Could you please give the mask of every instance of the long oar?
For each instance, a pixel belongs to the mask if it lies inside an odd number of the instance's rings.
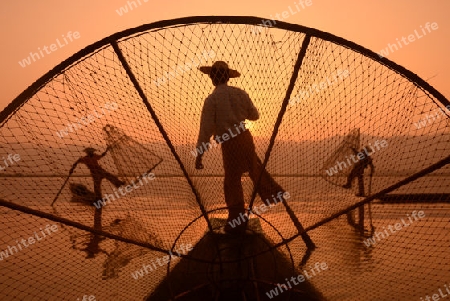
[[[301,236],[306,245],[309,250],[313,250],[317,247],[315,245],[308,234],[306,233],[304,228],[293,211],[289,205],[288,205],[286,200],[283,200],[283,204],[291,220],[294,224],[294,225],[297,229]],[[262,166],[262,163],[258,156],[257,160]]]
[[[287,203],[285,199],[282,203],[285,207],[286,211],[288,214],[290,218],[299,232],[300,233],[302,233],[301,236],[306,245],[308,249],[313,250],[314,250],[316,246],[315,245],[308,234],[306,233],[304,228],[300,222],[295,214]]]
[[[368,210],[370,223],[371,229],[371,234],[373,234],[375,230],[375,227],[373,225],[372,218],[371,203],[373,202],[369,202],[368,205]],[[372,182],[373,170],[371,167],[371,171],[369,181],[368,192],[368,196],[372,195],[371,194]]]
[[[52,203],[51,204],[52,207],[53,205],[56,201],[61,193],[63,189],[67,183],[70,177],[73,172],[71,171],[66,179],[63,184],[59,191],[55,197]]]

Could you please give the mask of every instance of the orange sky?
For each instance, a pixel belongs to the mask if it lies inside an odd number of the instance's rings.
[[[216,2],[203,0],[163,1],[159,0],[141,1],[141,6],[121,16],[115,11],[126,4],[126,0],[69,1],[45,0],[41,1],[19,0],[17,1],[0,1],[0,28],[3,46],[0,51],[2,94],[0,98],[0,111],[29,85],[63,60],[88,45],[115,32],[143,24],[166,19],[198,15],[247,15],[268,18],[287,11],[290,5],[293,9],[300,0],[260,1],[229,0],[225,2]],[[428,22],[438,24],[438,28],[422,38],[390,54],[388,58],[409,69],[425,79],[433,77],[429,82],[446,97],[450,98],[449,76],[450,60],[449,55],[450,21],[447,15],[450,10],[450,1],[436,0],[427,1],[411,0],[392,1],[386,0],[368,2],[356,0],[339,1],[333,0],[311,0],[312,4],[294,15],[289,14],[283,21],[315,28],[335,34],[362,45],[377,52],[386,47],[388,43],[395,43],[397,38],[406,37]],[[18,62],[45,45],[49,46],[69,31],[79,32],[80,37],[24,68],[20,66]]]

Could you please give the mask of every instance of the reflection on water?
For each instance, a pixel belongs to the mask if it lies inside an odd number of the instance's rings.
[[[363,243],[370,233],[363,234],[349,224],[346,214],[309,232],[317,248],[302,266],[306,269],[315,262],[327,262],[328,270],[309,280],[330,300],[417,300],[443,286],[450,278],[450,221],[450,204],[382,204],[374,202],[372,206],[372,223],[376,232],[394,224],[414,210],[425,211],[425,217],[368,247]],[[43,241],[38,248],[28,250],[2,261],[3,272],[0,281],[4,287],[14,285],[21,288],[8,294],[24,299],[29,288],[42,293],[42,298],[49,299],[56,292],[77,298],[78,292],[94,294],[100,300],[139,300],[148,293],[164,275],[164,270],[138,282],[131,279],[130,272],[141,266],[147,256],[156,256],[154,252],[124,245],[117,246],[111,245],[107,252],[100,252],[95,258],[87,259],[85,252],[71,248],[70,231],[61,231],[53,241]],[[160,178],[158,183],[165,191],[138,189],[131,195],[103,208],[109,217],[104,222],[110,225],[118,217],[124,219],[130,215],[147,225],[139,228],[139,233],[146,233],[151,226],[160,245],[168,245],[185,225],[191,221],[182,214],[191,209],[180,201],[171,207],[164,206],[169,200],[177,198],[176,183],[184,179]],[[289,202],[302,224],[307,227],[359,200],[346,190],[331,189],[325,181],[315,178],[279,178],[280,182],[291,195]],[[14,195],[0,195],[5,198],[48,211],[54,192],[59,190],[60,180],[41,178],[2,178],[2,184],[11,185]],[[2,209],[1,214],[8,228],[1,231],[0,251],[15,240],[25,236],[48,221]],[[93,210],[89,211],[79,204],[69,203],[69,192],[64,190],[57,204],[62,207],[60,214],[88,225],[92,224]],[[207,209],[223,206],[222,178],[209,178],[209,184],[199,188]],[[286,238],[294,234],[292,223],[280,205],[262,215]],[[298,237],[291,245],[291,252],[298,267],[307,249]],[[33,184],[40,197],[30,198],[29,192],[19,188],[26,187],[23,183]],[[281,239],[262,221],[263,231],[275,242]],[[39,285],[41,279],[56,279],[54,283]],[[108,247],[114,241],[107,240],[99,245]],[[370,230],[370,223],[366,214],[365,228]],[[77,290],[65,284],[77,282]],[[150,196],[154,205],[149,209],[148,200]],[[249,196],[249,187],[244,182],[245,192]],[[423,185],[434,178],[421,179]],[[132,229],[126,236],[131,237],[136,231]],[[118,289],[126,285],[127,293]],[[449,182],[449,178],[442,178],[440,182]],[[440,189],[450,186],[439,184]],[[198,227],[199,233],[207,229]],[[412,187],[411,192],[418,192]],[[80,236],[86,233],[79,231]]]
[[[372,207],[375,231],[382,231],[383,227],[393,225],[413,210],[422,210],[426,213],[426,217],[406,227],[368,247],[363,242],[368,236],[362,236],[359,231],[348,225],[346,217],[343,216],[310,233],[319,247],[311,257],[310,262],[320,259],[327,262],[330,268],[329,273],[324,274],[320,277],[312,280],[329,300],[414,300],[431,293],[434,287],[440,287],[450,279],[450,257],[448,253],[450,246],[450,225],[448,216],[450,216],[450,205],[444,204],[426,205],[422,204],[382,205],[377,204]]]

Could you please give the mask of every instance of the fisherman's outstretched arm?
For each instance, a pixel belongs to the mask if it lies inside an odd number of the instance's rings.
[[[73,173],[74,170],[78,163],[80,162],[81,158],[79,158],[72,166],[70,170],[69,169],[69,174]]]
[[[100,157],[104,157],[111,148],[110,144],[109,147],[108,145],[104,152],[100,155]]]

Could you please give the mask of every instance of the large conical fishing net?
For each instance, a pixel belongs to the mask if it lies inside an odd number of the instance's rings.
[[[106,144],[110,147],[111,151],[110,151],[115,165],[118,170],[118,175],[124,177],[129,181],[132,181],[144,177],[149,174],[162,162],[162,159],[152,152],[149,148],[129,137],[119,129],[111,125],[107,125],[103,128]]]
[[[354,129],[347,135],[343,138],[341,143],[337,146],[335,150],[328,158],[323,164],[322,169],[322,175],[325,180],[337,185],[341,186],[345,184],[355,162],[359,162],[357,158],[350,160],[352,155],[354,155],[354,151],[355,149],[358,153],[360,149],[360,136],[359,129]]]
[[[155,23],[124,31],[89,46],[50,71],[16,98],[0,115],[0,200],[2,220],[0,294],[3,300],[76,300],[95,296],[96,300],[339,300],[418,300],[429,295],[444,293],[450,276],[449,233],[449,101],[418,76],[362,47],[338,37],[309,28],[278,22],[272,27],[263,27],[258,17],[193,17]],[[221,59],[243,75],[228,82],[246,91],[259,111],[260,119],[246,124],[255,139],[256,152],[265,168],[290,197],[287,201],[250,216],[247,232],[241,236],[223,233],[227,213],[224,197],[221,146],[213,147],[204,155],[204,170],[195,170],[195,147],[204,99],[214,90],[209,77],[198,70],[198,66],[211,64]],[[354,129],[359,129],[359,147],[370,144],[378,146],[371,156],[375,168],[368,197],[355,197],[356,188],[344,189],[324,179],[324,169],[347,137]],[[81,162],[70,172],[74,162],[86,155],[85,148],[95,148],[102,169],[111,175],[101,181],[102,197],[109,196],[101,210],[92,205],[98,199],[89,169]],[[242,182],[247,207],[256,208],[264,204],[253,183],[245,173]],[[359,229],[349,223],[346,214],[360,207],[359,219],[370,204],[373,232],[366,220],[359,221]],[[304,241],[306,232],[317,248],[308,250]],[[304,275],[304,281],[296,285],[290,277]],[[101,227],[94,227],[94,215],[101,216]]]

